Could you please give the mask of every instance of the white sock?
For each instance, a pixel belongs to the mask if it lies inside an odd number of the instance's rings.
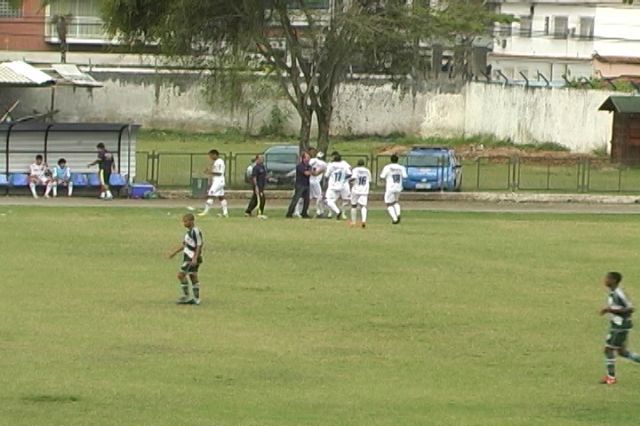
[[[212,199],[207,199],[207,201],[206,201],[203,213],[207,214],[213,205],[214,203],[214,200]]]
[[[323,215],[324,213],[324,204],[322,199],[317,199],[316,202],[316,211],[317,215]]]
[[[397,217],[400,217],[401,213],[401,209],[400,204],[396,202],[393,206],[395,210]]]
[[[45,196],[48,196],[54,186],[52,183],[48,183],[45,192]],[[54,193],[54,197],[56,195],[55,191]]]
[[[361,213],[362,223],[366,223],[367,219],[367,215],[368,211],[366,206],[362,206],[361,209]]]
[[[337,206],[335,200],[327,200],[327,204],[330,209],[336,214],[340,214],[340,210]]]
[[[57,197],[57,184],[52,184],[52,189],[54,198],[55,197]]]
[[[304,201],[301,197],[301,199],[299,199],[296,205],[294,212],[295,215],[301,215],[302,210]]]
[[[106,193],[103,191],[102,193],[101,191],[100,198],[103,199],[106,197]]]
[[[34,198],[36,198],[38,197],[36,191],[36,185],[34,183],[30,183],[29,186],[29,187]]]
[[[107,190],[106,193],[106,197],[108,198],[112,198],[113,196],[110,190]]]
[[[225,216],[229,215],[228,214],[228,203],[226,199],[224,199],[220,201],[221,206],[222,210],[222,214]]]
[[[70,182],[68,184],[68,196],[72,196],[73,190],[73,184],[74,183]]]
[[[351,223],[354,224],[356,223],[357,219],[357,208],[355,207],[351,207]]]
[[[387,209],[390,216],[394,222],[397,221],[397,214],[395,209],[394,206],[388,206]]]

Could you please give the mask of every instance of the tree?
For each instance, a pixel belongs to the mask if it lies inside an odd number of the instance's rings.
[[[487,33],[497,18],[478,3],[455,0],[440,8],[431,8],[426,0],[208,0],[104,0],[104,16],[107,27],[112,34],[119,34],[133,46],[159,45],[161,52],[182,63],[197,66],[222,76],[228,82],[237,82],[258,70],[267,71],[276,79],[284,95],[295,109],[300,119],[299,143],[302,150],[308,147],[314,113],[318,123],[318,148],[327,151],[336,90],[347,76],[346,70],[358,57],[364,69],[382,72],[399,81],[418,81],[425,68],[424,58],[416,52],[423,44],[435,39],[451,41],[463,33],[466,41],[478,33]]]

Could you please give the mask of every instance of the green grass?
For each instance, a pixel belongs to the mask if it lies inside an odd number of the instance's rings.
[[[437,213],[406,211],[402,225],[393,228],[381,211],[374,211],[368,230],[352,229],[334,221],[284,221],[278,209],[267,222],[239,218],[239,209],[226,221],[209,218],[199,221],[206,238],[205,263],[201,270],[204,304],[198,307],[176,307],[172,302],[179,295],[174,274],[178,263],[162,258],[182,238],[179,209],[0,208],[0,240],[4,242],[0,307],[0,423],[14,425],[110,425],[114,424],[273,425],[443,424],[462,425],[635,425],[639,416],[640,366],[619,361],[619,385],[609,388],[596,384],[604,369],[601,348],[607,322],[596,314],[606,298],[600,279],[609,268],[623,271],[629,296],[640,304],[637,217],[629,215],[572,215]],[[631,347],[640,348],[638,337],[632,333]]]

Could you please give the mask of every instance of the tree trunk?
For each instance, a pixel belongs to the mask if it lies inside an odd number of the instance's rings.
[[[313,110],[307,107],[302,107],[304,108],[298,109],[298,112],[301,120],[299,134],[299,147],[301,152],[309,149],[310,134],[311,130],[312,120],[312,116]]]
[[[322,108],[318,108],[316,115],[318,123],[317,148],[320,151],[326,153],[328,152],[330,144],[330,139],[331,117],[332,116],[331,111],[326,111]]]

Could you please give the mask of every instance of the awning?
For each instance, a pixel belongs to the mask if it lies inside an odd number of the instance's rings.
[[[45,73],[26,63],[21,61],[14,61],[12,62],[0,63],[0,86],[9,87],[38,87],[50,85],[55,83],[54,79]]]
[[[600,106],[599,110],[604,111],[611,111],[621,113],[640,113],[640,96],[611,96]]]
[[[57,81],[57,84],[69,84],[78,87],[101,87],[104,85],[97,81],[91,76],[81,71],[76,65],[70,64],[52,64],[51,66],[54,71],[60,76],[60,80]]]

